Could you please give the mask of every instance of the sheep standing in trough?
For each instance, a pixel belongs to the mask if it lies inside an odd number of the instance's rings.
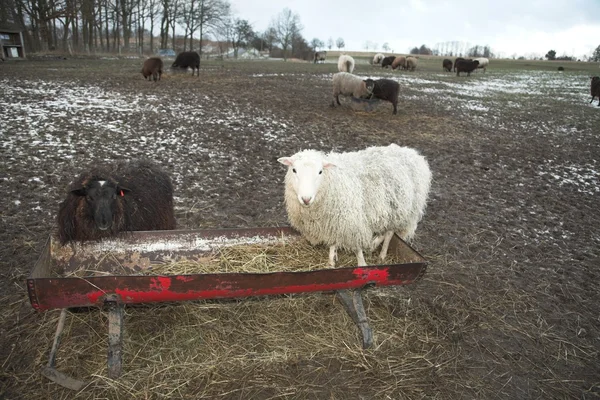
[[[346,96],[352,96],[356,98],[365,98],[370,97],[373,90],[373,80],[364,80],[357,76],[346,72],[340,72],[333,75],[333,98],[331,103],[331,107],[335,107],[335,101],[340,106],[339,96],[340,94]]]
[[[173,187],[170,177],[156,164],[146,161],[135,161],[128,163],[120,163],[110,166],[98,166],[85,171],[71,184],[66,198],[60,205],[58,216],[58,238],[63,245],[69,242],[96,240],[114,236],[123,231],[158,230],[172,230],[176,227],[173,204]]]
[[[182,52],[178,54],[175,60],[172,65],[172,68],[179,68],[187,71],[187,67],[192,68],[192,75],[193,77],[196,70],[199,77],[200,57],[198,53],[193,51],[189,51],[187,52]]]
[[[399,92],[399,83],[394,80],[388,79],[383,79],[375,80],[367,79],[366,82],[367,86],[373,86],[372,97],[379,99],[388,101],[392,103],[393,107],[393,115],[397,114],[397,107]]]
[[[382,67],[382,68],[386,68],[387,66],[391,66],[396,57],[394,56],[388,56],[384,58],[383,59],[381,63]]]
[[[444,59],[443,62],[443,70],[447,72],[451,72],[453,65],[452,61],[448,59]]]
[[[489,59],[487,58],[482,57],[480,58],[475,58],[474,60],[478,61],[478,69],[483,69],[484,74],[486,71],[486,69],[489,64]]]
[[[143,66],[141,72],[145,79],[157,81],[161,79],[162,72],[163,68],[163,62],[160,58],[156,57],[151,57],[144,61]]]
[[[592,99],[590,100],[590,104],[594,101],[595,97],[598,97],[598,105],[600,108],[600,77],[598,76],[593,76],[595,77],[590,77],[591,81],[591,85],[590,88]]]
[[[325,60],[327,55],[327,51],[318,51],[320,52],[315,52],[314,58],[314,62],[312,63],[318,63],[319,61],[324,63]]]
[[[377,65],[381,63],[381,62],[385,56],[381,53],[379,53],[375,55],[373,59],[373,65]]]
[[[338,60],[338,70],[341,72],[345,72],[352,73],[354,69],[355,63],[354,59],[351,56],[347,55],[341,55]]]
[[[460,72],[467,72],[467,76],[470,76],[470,73],[477,69],[479,62],[476,60],[461,60],[454,64],[455,65],[457,76],[460,76]]]
[[[457,57],[454,62],[454,65],[453,72],[456,72],[456,66],[459,61],[464,61],[465,59],[466,58],[458,57]]]
[[[366,266],[363,251],[372,251],[383,242],[379,258],[384,261],[392,235],[396,233],[404,240],[408,241],[414,236],[418,223],[424,214],[431,181],[431,173],[426,159],[413,149],[392,144],[386,147],[371,147],[357,152],[325,154],[314,150],[304,150],[290,157],[282,157],[277,160],[289,168],[285,177],[285,201],[289,222],[296,229],[313,245],[322,244],[329,246],[329,266],[334,267],[338,249],[354,251],[359,266]]]
[[[416,68],[418,63],[418,59],[414,57],[410,57],[410,56],[406,58],[406,65],[405,69],[407,70],[414,71]]]
[[[406,67],[406,57],[404,56],[399,56],[395,58],[391,65],[391,68],[394,70],[401,67],[403,69],[407,68]]]

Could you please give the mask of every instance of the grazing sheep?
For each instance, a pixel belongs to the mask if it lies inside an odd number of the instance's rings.
[[[395,231],[403,240],[410,240],[414,235],[418,223],[424,214],[431,181],[431,173],[426,159],[413,149],[392,144],[386,147],[370,147],[361,151],[325,154],[314,150],[304,150],[290,157],[282,157],[277,160],[289,168],[285,177],[285,200],[289,223],[314,245],[323,244],[329,246],[329,265],[334,267],[338,248],[355,252],[359,266],[366,265],[363,250],[372,251],[383,242],[380,259],[385,259],[390,241]]]
[[[355,63],[354,59],[351,56],[347,55],[341,55],[338,60],[338,70],[341,72],[345,72],[352,73],[354,69]]]
[[[382,64],[381,62],[382,68],[386,68],[387,66],[391,66],[396,57],[397,56],[387,56],[382,59]]]
[[[153,79],[155,82],[161,79],[162,72],[163,68],[163,62],[160,58],[156,57],[151,57],[144,61],[143,66],[141,72],[145,79],[149,80]]]
[[[397,114],[397,107],[400,85],[399,87],[399,83],[394,80],[388,79],[383,79],[375,80],[367,79],[366,82],[367,86],[373,85],[372,97],[379,99],[388,101],[392,103],[393,107],[393,115]]]
[[[592,98],[590,102],[590,104],[593,102],[595,97],[598,97],[598,105],[600,108],[600,77],[598,76],[593,76],[595,77],[590,77],[591,81],[590,89]]]
[[[135,161],[128,163],[120,163],[110,166],[94,167],[84,172],[71,184],[66,198],[60,205],[58,216],[58,238],[62,244],[73,241],[97,240],[113,236],[122,231],[155,230],[170,230],[176,227],[173,205],[173,189],[170,177],[156,164],[146,161]]]
[[[451,72],[453,65],[452,61],[448,59],[444,59],[443,62],[443,70],[447,72]]]
[[[339,96],[340,94],[346,96],[352,96],[358,98],[370,97],[373,90],[373,80],[364,80],[357,76],[346,72],[340,72],[333,75],[333,96],[331,104],[331,107],[335,107],[335,100],[339,106],[340,105]]]
[[[406,70],[414,71],[416,68],[418,63],[418,59],[414,57],[410,57],[410,56],[406,58]]]
[[[188,67],[192,68],[192,75],[193,77],[196,70],[199,77],[200,57],[198,53],[191,51],[187,52],[182,52],[178,54],[175,60],[172,65],[172,68],[178,68],[187,70]]]
[[[321,51],[319,52],[315,52],[314,57],[314,62],[312,63],[316,63],[320,61],[323,62],[325,61],[327,55],[327,51]]]
[[[478,61],[478,63],[479,63],[477,68],[479,69],[483,69],[483,70],[485,74],[486,69],[489,64],[489,59],[487,58],[482,57],[480,58],[475,58],[474,60]]]
[[[385,56],[381,53],[379,53],[375,55],[373,59],[373,65],[377,65],[377,64],[381,63],[381,62]]]
[[[399,56],[395,58],[391,65],[391,67],[394,71],[397,68],[402,67],[400,68],[405,69],[406,67],[406,57],[404,56]]]
[[[456,66],[459,61],[463,61],[467,59],[461,57],[457,57],[454,62],[454,65],[453,72],[456,72]]]
[[[460,72],[467,72],[468,76],[470,76],[470,73],[477,69],[478,67],[479,62],[476,60],[459,60],[459,61],[455,63],[456,73],[457,71],[457,76],[460,76]]]
[[[564,67],[560,66],[559,66],[557,70],[560,71],[564,71]]]

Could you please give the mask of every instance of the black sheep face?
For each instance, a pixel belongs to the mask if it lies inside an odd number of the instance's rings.
[[[117,196],[124,197],[129,190],[118,185],[112,181],[99,179],[90,182],[86,185],[80,188],[74,189],[70,192],[78,196],[84,196],[89,214],[93,217],[96,227],[100,230],[104,231],[109,230],[112,226],[117,204]]]
[[[367,79],[362,82],[365,82],[366,88],[368,92],[368,93],[372,94],[375,87],[375,81],[371,79]]]

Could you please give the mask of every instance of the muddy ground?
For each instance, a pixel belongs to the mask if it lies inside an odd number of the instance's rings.
[[[90,383],[76,398],[487,398],[600,398],[600,267],[599,164],[600,108],[589,104],[587,72],[493,70],[464,79],[425,68],[413,73],[394,73],[402,88],[397,116],[386,103],[371,113],[354,111],[346,98],[342,107],[330,108],[330,80],[336,66],[275,62],[206,63],[198,77],[172,73],[156,84],[141,79],[139,59],[46,59],[0,65],[1,109],[0,185],[3,195],[0,229],[0,398],[73,398],[74,394],[41,377],[39,371],[46,362],[58,312],[35,313],[28,302],[25,281],[49,234],[55,229],[55,214],[69,182],[85,167],[96,160],[154,158],[173,176],[176,192],[176,218],[181,229],[286,225],[282,183],[285,170],[276,160],[304,148],[345,151],[392,143],[417,148],[429,160],[434,180],[426,213],[413,244],[430,262],[426,277],[413,286],[366,295],[368,311],[374,321],[376,349],[360,351],[357,332],[332,297],[314,295],[283,300],[218,303],[204,309],[214,328],[225,340],[211,366],[195,359],[186,364],[160,359],[161,349],[183,347],[188,336],[157,335],[145,342],[134,326],[152,325],[162,334],[189,322],[192,309],[176,306],[171,310],[145,308],[129,310],[125,369],[132,373],[119,383],[107,379],[101,345],[95,368],[87,366],[86,351],[103,336],[104,321],[92,316],[73,316],[57,363],[73,375]],[[279,338],[249,349],[236,342],[252,343],[254,327]],[[388,77],[393,74],[359,63],[356,73]],[[276,327],[260,317],[262,311],[295,315],[283,316]],[[303,325],[294,311],[303,302],[312,313]],[[143,371],[168,369],[177,367],[177,374],[167,376]],[[151,354],[140,365],[133,361],[142,350]],[[78,354],[70,359],[69,345]]]

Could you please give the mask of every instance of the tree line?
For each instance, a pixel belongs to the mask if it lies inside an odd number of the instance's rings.
[[[241,48],[253,48],[259,51],[268,52],[274,57],[310,59],[316,48],[325,46],[321,40],[315,39],[309,44],[302,35],[303,28],[299,15],[286,8],[273,17],[265,32],[257,32],[249,22],[234,15],[228,0],[1,0],[0,5],[0,26],[22,31],[26,48],[30,52],[62,51],[72,53],[127,53],[152,54],[158,49],[172,48],[177,51],[195,50],[202,54],[208,39],[217,43],[219,53],[237,57]],[[338,48],[344,48],[343,38],[337,40]]]

